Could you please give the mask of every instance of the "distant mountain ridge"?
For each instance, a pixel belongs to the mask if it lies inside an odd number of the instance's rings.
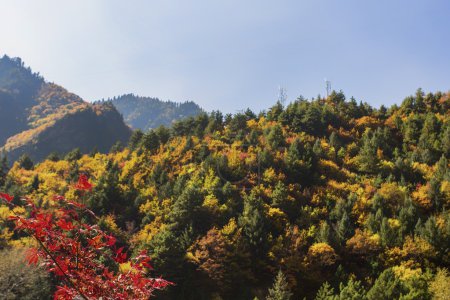
[[[53,83],[46,82],[43,77],[26,67],[20,58],[11,58],[5,55],[0,60],[0,129],[0,150],[7,152],[11,162],[17,159],[21,154],[26,153],[35,160],[41,160],[52,152],[66,153],[75,148],[79,148],[83,152],[87,152],[95,148],[102,152],[107,152],[116,141],[127,142],[131,134],[131,130],[124,122],[119,112],[110,104],[91,104],[85,101],[78,96]]]
[[[138,129],[147,130],[158,127],[162,125],[169,126],[175,121],[180,119],[198,115],[204,111],[195,103],[191,101],[187,101],[182,103],[178,103],[170,101],[163,101],[157,98],[139,96],[132,94],[126,94],[121,96],[112,98],[105,101],[100,101],[100,103],[107,102],[111,102],[123,116],[126,123],[134,129]]]

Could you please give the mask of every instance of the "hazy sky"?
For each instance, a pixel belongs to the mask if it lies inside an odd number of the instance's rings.
[[[289,102],[301,95],[309,98],[325,92],[324,77],[332,81],[332,88],[344,91],[346,95],[376,105],[398,103],[421,86],[425,91],[450,90],[450,0],[415,0],[339,1],[335,0],[285,1],[214,0],[194,1],[149,0],[145,1],[80,0],[74,1],[48,0],[42,1],[0,0],[0,54],[19,56],[35,71],[40,72],[47,80],[56,82],[89,101],[130,93],[177,101],[194,100],[207,110],[219,109],[229,113],[249,107],[257,111],[267,108],[276,102],[279,84],[286,88]]]

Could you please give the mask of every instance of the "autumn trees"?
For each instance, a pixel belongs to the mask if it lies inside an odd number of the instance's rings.
[[[428,95],[419,93],[405,100],[403,105],[377,109],[353,99],[346,100],[342,93],[333,93],[327,98],[319,97],[311,101],[301,98],[285,107],[279,103],[266,112],[256,114],[249,110],[233,115],[225,115],[215,112],[179,121],[171,128],[162,127],[145,132],[135,131],[128,145],[106,154],[101,153],[47,160],[28,168],[16,162],[6,174],[4,190],[16,195],[14,202],[26,195],[38,198],[41,206],[58,212],[50,198],[60,192],[67,199],[82,195],[75,188],[80,172],[94,187],[82,198],[87,209],[94,211],[99,218],[93,222],[105,231],[113,231],[119,245],[129,245],[129,254],[137,255],[146,249],[158,274],[177,284],[159,294],[161,298],[198,299],[245,299],[273,297],[319,299],[381,299],[385,298],[424,299],[446,295],[442,286],[448,277],[450,232],[449,202],[450,198],[449,160],[446,133],[449,127],[448,96],[439,93]],[[2,220],[2,245],[8,246],[21,238],[12,235],[7,221]],[[1,216],[11,210],[5,207]]]
[[[147,273],[152,270],[149,257],[144,250],[133,258],[129,258],[124,246],[118,245],[116,238],[103,231],[96,225],[89,225],[88,220],[95,224],[96,216],[82,204],[68,200],[61,196],[56,196],[52,201],[52,205],[46,209],[37,206],[31,199],[23,198],[24,207],[20,207],[12,201],[14,197],[5,193],[1,193],[0,198],[11,207],[13,214],[7,218],[14,222],[17,233],[32,237],[35,243],[26,253],[26,259],[29,264],[35,265],[39,262],[58,279],[58,283],[53,299],[96,299],[100,298],[109,299],[147,299],[153,294],[154,290],[163,289],[171,283],[160,278],[150,278]],[[75,188],[84,192],[92,190],[92,186],[82,174]],[[44,289],[33,288],[36,297],[39,293],[49,293]],[[40,277],[31,277],[32,284],[39,284]],[[26,293],[23,297],[29,297],[34,294]],[[31,268],[29,276],[36,276],[33,272]],[[127,267],[123,270],[118,270],[123,266]],[[26,206],[30,211],[24,210]]]

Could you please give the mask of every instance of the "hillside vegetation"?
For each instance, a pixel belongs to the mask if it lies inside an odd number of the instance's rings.
[[[36,160],[41,160],[54,150],[65,154],[77,146],[85,153],[95,148],[105,153],[117,141],[126,142],[132,131],[125,125],[120,115],[112,105],[92,105],[84,101],[80,97],[53,83],[48,83],[38,74],[32,72],[30,68],[25,67],[20,58],[12,58],[5,56],[0,59],[0,111],[4,117],[0,118],[0,150],[7,152],[11,162],[26,153]]]
[[[400,106],[374,108],[334,92],[327,98],[307,100],[301,97],[286,107],[278,103],[267,111],[257,115],[251,111],[224,116],[219,112],[205,113],[177,122],[170,128],[163,127],[145,132],[136,131],[125,148],[115,147],[107,154],[81,155],[75,151],[62,158],[54,155],[34,166],[27,160],[17,161],[9,171],[4,164],[0,170],[0,179],[4,191],[17,196],[26,194],[44,208],[53,195],[61,194],[70,199],[79,197],[74,185],[80,173],[87,175],[95,188],[82,199],[99,217],[99,226],[112,233],[135,253],[147,248],[156,271],[176,285],[156,295],[161,299],[265,299],[301,299],[445,299],[450,298],[448,269],[450,265],[450,169],[450,93],[425,94],[419,89],[416,94],[405,99]],[[6,217],[10,208],[3,206],[1,245],[5,246],[26,243],[24,238],[12,235]]]
[[[169,126],[174,122],[181,119],[197,115],[202,113],[202,109],[196,104],[190,101],[182,103],[178,103],[169,101],[162,101],[157,98],[142,97],[131,94],[127,94],[107,100],[106,101],[112,103],[123,116],[126,123],[130,126],[135,129],[147,130],[156,128],[162,125]]]

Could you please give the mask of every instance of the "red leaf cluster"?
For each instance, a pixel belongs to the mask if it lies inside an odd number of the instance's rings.
[[[25,258],[31,264],[37,264],[39,259],[48,271],[53,272],[62,283],[54,294],[54,299],[72,299],[76,298],[89,299],[147,299],[152,296],[154,290],[165,288],[172,283],[160,278],[150,278],[147,273],[152,270],[150,263],[150,258],[144,250],[137,256],[133,258],[128,258],[124,247],[117,247],[117,239],[102,230],[96,225],[91,225],[85,222],[85,218],[80,217],[80,213],[87,212],[87,216],[93,216],[92,212],[88,210],[81,204],[69,201],[58,196],[52,207],[46,210],[38,207],[29,199],[24,199],[29,211],[29,217],[17,216],[11,216],[10,220],[15,221],[16,229],[33,236],[41,247],[28,250]],[[126,263],[130,265],[129,271],[124,272],[117,271],[119,263]],[[87,179],[80,176],[79,184],[84,190],[93,186],[87,184]],[[11,203],[6,194],[0,194],[0,197]]]
[[[11,203],[11,202],[14,198],[14,196],[4,193],[0,193],[0,198],[4,199],[5,200],[9,203]]]
[[[93,185],[89,182],[88,177],[84,174],[80,174],[79,177],[77,184],[75,186],[76,189],[84,191],[91,191],[93,187]]]

